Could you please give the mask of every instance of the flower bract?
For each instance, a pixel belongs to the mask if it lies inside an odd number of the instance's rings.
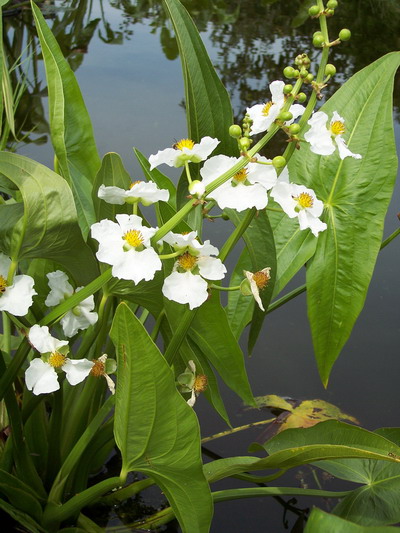
[[[111,204],[123,205],[125,203],[135,203],[140,202],[144,205],[150,205],[161,200],[162,201],[168,201],[169,197],[169,191],[165,189],[159,189],[155,183],[139,181],[133,183],[129,189],[127,190],[114,186],[109,186],[101,185],[98,191],[98,197]]]
[[[60,388],[56,369],[60,369],[65,372],[67,381],[72,385],[76,385],[82,382],[88,375],[94,363],[86,359],[75,360],[67,358],[68,348],[68,342],[56,339],[50,334],[47,326],[33,325],[30,330],[28,337],[31,344],[35,348],[40,352],[45,360],[38,358],[33,359],[25,373],[25,380],[27,388],[36,395],[53,392]]]
[[[68,337],[72,337],[80,330],[86,329],[97,322],[98,318],[98,314],[93,311],[95,304],[93,295],[91,295],[65,314],[60,321],[64,334]],[[50,291],[44,303],[48,306],[53,306],[57,305],[74,294],[74,290],[68,280],[68,276],[63,272],[58,270],[47,274]],[[75,290],[78,291],[84,287],[80,287]]]
[[[272,82],[269,87],[271,92],[271,101],[261,104],[257,104],[247,109],[247,113],[253,122],[251,128],[251,134],[255,134],[267,131],[277,118],[281,109],[285,102],[285,97],[283,90],[285,83],[282,81],[277,80]],[[292,113],[293,117],[290,121],[285,122],[286,126],[290,124],[297,118],[303,114],[305,108],[299,104],[293,104],[289,110]]]
[[[92,237],[99,242],[99,248],[96,255],[99,260],[108,264],[112,265],[112,275],[120,279],[131,280],[138,284],[141,280],[153,280],[156,271],[160,270],[162,266],[161,261],[155,251],[151,246],[150,241],[151,237],[155,234],[156,229],[142,226],[142,219],[136,215],[116,214],[117,223],[111,221],[106,219],[92,225],[91,230]]]
[[[348,148],[342,136],[345,132],[345,120],[334,110],[328,129],[326,125],[328,121],[328,115],[322,111],[317,111],[308,122],[310,128],[304,135],[305,140],[309,142],[311,151],[319,155],[332,155],[337,147],[339,156],[342,160],[348,157],[352,157],[356,159],[361,159],[362,155],[352,153]]]
[[[254,207],[259,210],[265,208],[268,202],[268,198],[267,191],[271,189],[275,184],[277,180],[277,176],[275,168],[271,165],[267,165],[258,163],[249,163],[247,166],[240,170],[230,179],[210,193],[208,196],[216,201],[221,209],[230,208],[240,211]],[[206,161],[200,172],[203,178],[202,183],[206,186],[228,170],[239,161],[239,159],[222,155],[218,155],[213,157]],[[271,161],[264,157],[256,155],[258,161],[262,163],[268,163]]]
[[[8,272],[11,264],[11,260],[7,256],[0,252],[0,311],[6,311],[16,316],[25,316],[33,302],[33,296],[37,294],[33,287],[34,287],[34,281],[32,277],[27,275],[15,275],[13,281],[10,285],[7,282]]]
[[[197,232],[191,232],[187,235],[179,235],[171,232],[164,237],[164,241],[169,243],[175,250],[183,252],[178,257],[174,265],[172,273],[165,278],[162,290],[165,297],[182,304],[188,303],[190,309],[198,307],[208,299],[208,282],[205,280],[220,280],[225,276],[226,268],[219,258],[211,257],[218,254],[218,249],[211,245],[209,241],[205,241],[203,245],[196,240]]]
[[[207,136],[201,139],[200,143],[196,143],[189,139],[183,139],[174,144],[173,148],[167,148],[158,152],[154,155],[150,155],[149,159],[150,165],[150,170],[164,163],[171,167],[179,167],[184,166],[186,162],[190,161],[196,163],[205,160],[213,151],[219,143],[220,141],[217,139]]]

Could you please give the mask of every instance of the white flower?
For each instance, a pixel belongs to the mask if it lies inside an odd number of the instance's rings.
[[[281,109],[285,102],[285,97],[283,90],[285,83],[282,81],[274,81],[269,85],[272,97],[271,101],[261,104],[257,104],[247,109],[247,113],[253,121],[251,128],[251,134],[255,134],[267,131],[277,118]],[[304,113],[304,107],[299,104],[293,104],[289,110],[293,115],[293,119],[284,123],[289,126],[293,121]]]
[[[8,285],[7,280],[9,269],[12,261],[4,254],[0,252],[0,311],[7,311],[13,315],[18,316],[25,316],[33,302],[33,296],[37,294],[33,287],[34,285],[34,281],[32,277],[27,275],[18,275],[14,276],[12,285]]]
[[[277,177],[275,169],[272,165],[266,165],[258,163],[250,163],[239,171],[230,179],[209,194],[210,198],[214,199],[218,204],[221,209],[230,208],[240,211],[254,207],[259,210],[265,208],[268,202],[268,198],[267,191],[273,187],[277,181]],[[206,161],[200,173],[203,178],[202,183],[206,186],[228,170],[239,161],[239,159],[222,155],[218,155],[213,157]],[[262,156],[256,155],[258,161],[269,164],[270,160]]]
[[[249,284],[250,291],[259,306],[261,310],[265,312],[259,292],[266,287],[268,283],[271,278],[270,274],[271,268],[267,267],[259,271],[254,273],[249,271],[243,271],[247,279],[242,282],[241,289],[242,293],[246,295],[249,294],[245,287],[245,283]]]
[[[128,190],[125,190],[115,186],[109,186],[101,185],[98,191],[98,197],[111,204],[123,205],[125,203],[135,203],[140,202],[144,205],[150,205],[160,200],[163,201],[168,201],[169,197],[169,191],[165,189],[159,189],[154,182],[135,181]]]
[[[65,357],[68,350],[68,342],[59,340],[51,336],[48,327],[44,326],[35,325],[31,327],[28,337],[30,342],[40,353],[44,355],[47,361],[37,358],[33,359],[25,373],[25,380],[28,390],[32,390],[34,395],[53,392],[60,388],[57,375],[56,368],[61,368],[66,374],[67,381],[72,385],[76,385],[84,380],[88,375],[93,366],[93,362],[86,359],[74,360]]]
[[[180,391],[184,393],[191,392],[191,397],[187,400],[187,404],[191,407],[193,407],[195,403],[196,399],[200,393],[205,391],[207,387],[207,376],[203,374],[196,374],[196,366],[193,360],[190,360],[187,367],[184,372],[177,377],[177,381],[180,386]]]
[[[94,306],[94,296],[91,295],[65,314],[60,321],[63,329],[64,334],[68,337],[74,336],[80,330],[85,329],[97,322],[98,318],[98,314],[93,312]],[[75,291],[68,281],[68,276],[63,272],[58,270],[47,274],[49,282],[50,292],[45,301],[46,306],[53,306],[57,305],[61,302],[73,295]],[[77,287],[76,292],[82,289],[84,287]]]
[[[151,246],[150,241],[151,237],[155,234],[156,229],[142,226],[142,220],[138,215],[116,214],[117,223],[105,219],[91,226],[91,236],[99,242],[99,248],[96,255],[99,260],[113,266],[112,271],[112,276],[122,279],[131,280],[138,284],[141,280],[153,280],[156,271],[162,268],[161,261],[155,251]]]
[[[210,256],[218,254],[218,249],[211,245],[209,241],[205,241],[203,245],[196,240],[197,232],[191,232],[187,235],[179,235],[171,232],[164,237],[164,241],[167,242],[177,250],[182,252],[175,263],[173,268],[173,272],[165,279],[162,289],[163,294],[169,299],[182,304],[188,303],[191,309],[198,307],[208,298],[208,284],[206,280],[220,280],[225,276],[226,268],[222,263],[220,259]]]
[[[205,191],[205,186],[203,182],[204,181],[195,180],[190,183],[188,188],[191,195],[196,196],[199,198],[204,195]]]
[[[317,111],[307,123],[311,126],[304,136],[305,140],[309,142],[311,151],[319,155],[331,155],[335,150],[335,142],[338,149],[339,155],[342,160],[347,157],[352,157],[359,160],[363,157],[359,154],[355,154],[350,151],[342,137],[345,131],[345,121],[335,110],[328,129],[326,126],[328,119],[328,115],[321,111]]]
[[[106,379],[107,385],[111,393],[115,395],[115,384],[108,374],[107,371],[110,373],[115,372],[116,368],[116,363],[114,359],[108,359],[107,353],[103,355],[97,359],[93,360],[93,365],[90,371],[90,374],[95,377],[103,377]]]
[[[150,155],[149,159],[150,165],[150,170],[164,163],[171,167],[180,167],[185,165],[185,162],[189,161],[197,163],[207,158],[221,141],[207,136],[201,139],[200,143],[196,143],[189,139],[183,139],[178,142],[171,148],[167,148],[154,155]]]
[[[323,211],[323,202],[317,199],[313,190],[301,185],[294,184],[283,180],[278,182],[276,186],[272,189],[271,194],[275,201],[280,204],[285,213],[291,218],[298,217],[301,230],[309,228],[316,237],[320,231],[324,231],[328,226],[319,219]]]

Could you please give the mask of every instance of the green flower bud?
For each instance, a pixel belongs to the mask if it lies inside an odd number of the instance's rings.
[[[308,73],[308,72],[305,68],[301,68],[300,72],[300,76],[303,80],[304,79],[307,77]]]
[[[314,5],[309,8],[308,12],[311,17],[317,16],[320,12],[318,5]]]
[[[327,64],[325,70],[325,76],[334,76],[336,73],[336,67],[332,64]]]
[[[252,141],[250,138],[246,137],[240,137],[242,138],[238,139],[238,143],[240,150],[245,152],[250,148]]]
[[[351,31],[348,29],[342,29],[339,34],[339,39],[342,41],[346,41],[350,40],[351,36]]]
[[[295,123],[289,126],[289,132],[291,135],[295,135],[299,133],[301,128],[299,124]]]
[[[235,124],[233,125],[231,125],[229,129],[229,135],[234,138],[240,138],[242,134],[242,130],[240,126]]]
[[[334,10],[332,9],[327,9],[325,13],[326,13],[327,16],[333,16],[334,14]]]
[[[282,156],[277,156],[273,158],[272,162],[273,166],[277,169],[283,168],[286,164],[286,159]]]
[[[297,95],[297,101],[300,103],[304,103],[307,99],[307,95],[304,93],[302,92]]]
[[[285,69],[283,71],[284,76],[287,78],[293,78],[294,76],[294,71],[293,67],[287,66],[289,67],[285,67]]]
[[[298,54],[300,55],[296,56],[294,63],[298,66],[302,65],[303,56],[302,54]]]
[[[310,73],[306,76],[305,80],[307,83],[311,83],[314,79],[314,75]]]
[[[299,71],[298,69],[294,69],[294,77],[298,78],[299,76]]]
[[[290,120],[293,118],[293,114],[289,111],[283,111],[279,113],[278,118],[283,121],[285,122]]]
[[[324,38],[322,34],[322,33],[318,34],[313,37],[313,45],[316,47],[322,47],[324,43]]]
[[[288,84],[284,86],[283,91],[284,94],[290,94],[292,91],[293,90],[293,86],[290,84]]]
[[[329,0],[327,3],[327,8],[329,9],[333,9],[333,10],[337,8],[338,4],[337,0]]]
[[[319,30],[315,31],[313,34],[313,38],[318,35],[323,35],[321,31]]]

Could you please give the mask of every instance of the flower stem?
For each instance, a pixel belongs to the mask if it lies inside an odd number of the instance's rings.
[[[165,254],[159,255],[159,258],[162,260],[166,260],[177,257],[183,254],[183,251],[181,250],[169,254]]]
[[[275,310],[285,304],[299,295],[306,291],[306,284],[303,284],[290,292],[279,299],[270,304],[266,312],[267,314]]]
[[[235,291],[240,290],[240,286],[228,287],[219,286],[215,284],[210,284],[209,286],[210,288],[222,291]]]
[[[189,186],[192,182],[191,175],[189,167],[189,162],[187,161],[185,161],[185,167],[186,175],[188,180]]]
[[[399,228],[396,230],[388,237],[382,242],[380,249],[381,250],[387,246],[390,242],[400,234],[400,228]]]
[[[221,432],[215,434],[201,439],[201,443],[203,444],[210,441],[223,437],[233,434],[237,432],[245,430],[262,425],[270,423],[276,420],[276,417],[268,419],[251,423],[241,426],[237,427]]]

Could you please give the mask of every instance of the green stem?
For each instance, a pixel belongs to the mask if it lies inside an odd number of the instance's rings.
[[[59,390],[53,393],[53,404],[49,426],[48,449],[46,472],[46,478],[45,482],[46,486],[50,486],[52,481],[56,475],[60,466],[61,460],[60,441],[62,422],[63,399],[62,386]]]
[[[159,255],[159,257],[161,260],[165,260],[177,257],[180,255],[182,255],[182,250],[181,250],[179,251],[178,251],[168,254]]]
[[[40,325],[49,325],[61,316],[76,306],[81,302],[96,292],[112,278],[111,268],[109,268],[86,286],[80,290],[76,292],[66,300],[57,306],[47,315],[40,321]]]
[[[247,210],[244,217],[229,237],[221,249],[218,258],[223,262],[239,240],[242,236],[253,219],[257,211],[255,208]]]
[[[0,379],[0,400],[3,399],[7,389],[13,382],[30,351],[30,346],[27,339],[24,338],[15,354],[7,368]]]
[[[172,365],[175,359],[178,354],[178,351],[187,333],[196,314],[198,308],[191,310],[187,309],[184,314],[165,351],[164,356],[168,364]]]
[[[210,288],[222,291],[235,291],[240,290],[240,285],[238,286],[229,287],[225,287],[214,284],[210,284],[209,286]]]
[[[189,166],[189,162],[187,161],[185,161],[185,167],[186,175],[188,180],[189,186],[192,182],[192,180],[190,171]]]
[[[203,444],[210,441],[223,437],[239,432],[245,430],[261,425],[264,425],[272,422],[276,420],[276,417],[268,419],[251,423],[241,426],[230,429],[201,439],[201,443]]]
[[[151,333],[151,338],[154,342],[156,340],[161,326],[161,324],[165,316],[166,316],[165,309],[162,309],[157,318],[153,329]]]
[[[8,361],[11,357],[11,323],[10,319],[8,315],[5,311],[2,312],[3,330],[3,351],[5,355],[6,353],[6,358]]]
[[[381,250],[384,248],[393,240],[400,234],[400,228],[396,230],[391,234],[391,235],[382,242],[380,249]]]
[[[282,297],[270,304],[267,310],[267,314],[275,310],[296,297],[306,291],[306,284],[303,285],[298,287]]]
[[[148,309],[143,309],[142,313],[139,319],[139,320],[143,326],[144,325],[150,313]]]
[[[266,206],[268,207],[264,208],[269,211],[281,213],[285,212],[283,210],[283,209],[278,208],[274,208]]]
[[[147,478],[142,480],[134,482],[125,487],[113,492],[110,494],[101,498],[101,502],[108,505],[112,505],[118,502],[126,500],[137,494],[143,490],[149,487],[154,485],[155,483],[151,478]]]
[[[351,491],[345,491],[339,492],[314,489],[305,489],[289,487],[253,487],[247,488],[231,489],[213,492],[212,495],[214,503],[231,500],[264,496],[275,496],[279,495],[288,496],[305,496],[329,498],[344,498],[353,492]]]

